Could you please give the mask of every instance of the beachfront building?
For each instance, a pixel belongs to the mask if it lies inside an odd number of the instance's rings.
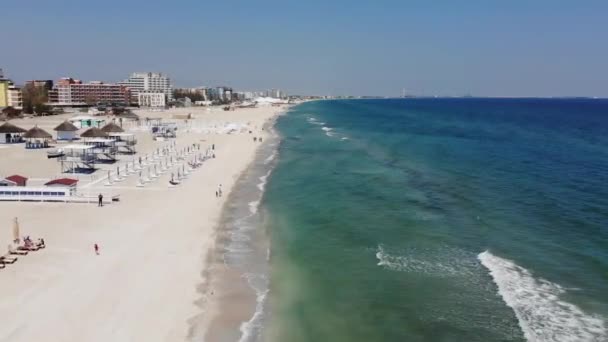
[[[214,102],[229,102],[233,100],[233,89],[229,87],[223,86],[219,86],[212,88],[207,88],[206,93],[207,99]]]
[[[77,133],[78,129],[75,125],[70,122],[66,120],[62,123],[54,128],[54,129],[57,133],[57,140],[61,140],[68,141],[74,140],[78,138]]]
[[[173,96],[171,80],[168,76],[158,72],[137,72],[131,74],[129,78],[119,83],[119,84],[128,88],[131,92],[131,102],[136,102],[141,106],[139,94],[147,92],[150,93],[164,93],[166,101],[173,101]]]
[[[44,184],[45,186],[50,187],[57,187],[62,188],[75,189],[77,185],[78,181],[78,179],[66,178],[57,178],[59,179],[54,179]]]
[[[278,99],[282,99],[287,97],[287,93],[279,89],[269,89],[264,93],[264,97],[266,97]]]
[[[56,105],[73,106],[93,105],[99,103],[125,105],[129,104],[130,94],[129,90],[124,85],[104,83],[99,81],[94,81],[87,83],[71,78],[62,78],[57,83],[55,87],[57,93],[55,102],[50,104]],[[55,93],[50,97],[51,101],[55,98]]]
[[[11,176],[10,176],[0,180],[0,186],[8,187],[9,186],[14,187],[12,186],[26,187],[28,178],[20,175],[13,175]]]
[[[12,83],[7,79],[0,78],[0,108],[9,106],[8,103],[8,91],[9,87]]]
[[[6,122],[2,125],[0,125],[0,144],[20,143],[24,141],[22,136],[28,131],[20,127],[14,125],[9,122]]]
[[[166,106],[166,95],[161,92],[138,92],[138,103],[140,107],[163,108]]]
[[[7,90],[7,105],[16,109],[22,109],[23,107],[23,99],[22,92],[21,88],[18,87],[14,85],[9,85],[8,89]]]
[[[233,97],[235,100],[242,101],[251,100],[255,97],[253,92],[234,92]]]

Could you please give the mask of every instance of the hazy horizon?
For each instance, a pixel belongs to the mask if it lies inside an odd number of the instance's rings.
[[[315,95],[353,95],[400,96],[404,87],[409,95],[448,96],[555,97],[571,96],[608,97],[608,80],[605,63],[608,57],[608,47],[600,43],[608,27],[605,17],[608,4],[600,2],[570,3],[512,1],[504,4],[488,4],[484,2],[438,3],[386,1],[353,4],[347,1],[294,3],[273,1],[264,3],[218,3],[204,4],[193,1],[153,3],[138,0],[125,3],[115,0],[84,4],[72,0],[52,2],[36,0],[27,2],[9,2],[3,5],[3,16],[8,44],[0,64],[6,76],[20,83],[30,79],[55,79],[68,76],[84,80],[119,81],[138,71],[158,71],[168,74],[176,87],[227,85],[242,91],[281,88],[292,94]]]

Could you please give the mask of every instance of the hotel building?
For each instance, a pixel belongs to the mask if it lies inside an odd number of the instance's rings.
[[[147,107],[164,108],[166,104],[166,95],[163,93],[140,92],[138,95],[138,103],[140,107]]]
[[[8,106],[12,107],[16,109],[22,109],[23,107],[23,99],[22,92],[21,88],[18,87],[10,84],[7,90],[7,98]]]
[[[49,100],[55,105],[90,105],[99,103],[128,105],[130,97],[130,92],[125,86],[117,84],[108,84],[98,81],[94,81],[87,83],[70,78],[62,78],[57,83],[55,87],[56,93],[49,94]]]
[[[172,86],[170,78],[161,73],[153,72],[135,72],[137,73],[132,73],[128,79],[119,83],[119,84],[128,88],[131,92],[133,102],[137,101],[141,105],[139,102],[139,93],[161,93],[165,94],[166,100],[171,102],[173,99]]]

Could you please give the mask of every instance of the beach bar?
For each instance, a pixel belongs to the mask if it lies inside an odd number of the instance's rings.
[[[57,140],[71,141],[77,139],[78,139],[77,130],[78,132],[78,127],[77,127],[67,120],[62,123],[53,129],[57,132]]]
[[[23,136],[26,140],[25,149],[33,149],[48,148],[49,146],[48,142],[52,139],[52,135],[46,131],[36,126],[26,132]]]
[[[2,144],[23,143],[23,135],[28,131],[20,127],[14,125],[8,122],[0,125],[0,143]]]

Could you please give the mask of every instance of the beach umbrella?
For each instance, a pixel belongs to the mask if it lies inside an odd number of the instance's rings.
[[[20,229],[18,219],[17,217],[14,218],[13,227],[13,240],[16,242],[14,243],[18,243],[20,239]]]
[[[37,139],[51,139],[52,135],[43,129],[40,128],[36,125],[24,134],[24,138]]]
[[[108,136],[107,133],[98,128],[94,127],[87,130],[81,134],[81,137],[86,138],[105,138]]]
[[[0,126],[0,133],[24,133],[28,131],[20,127],[16,126],[9,122],[7,122]]]
[[[67,121],[65,121],[53,129],[56,131],[78,131],[78,129],[75,125],[70,122],[66,120]]]
[[[121,133],[125,131],[121,128],[121,127],[116,124],[112,122],[110,122],[101,128],[102,131],[108,133]]]

